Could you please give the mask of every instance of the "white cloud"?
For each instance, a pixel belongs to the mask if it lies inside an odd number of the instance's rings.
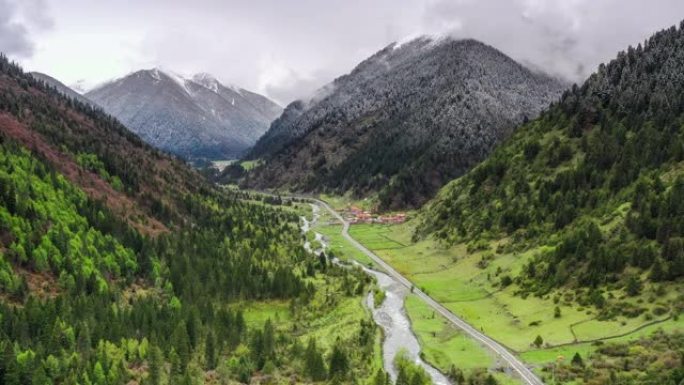
[[[0,51],[8,55],[19,57],[25,57],[30,56],[33,52],[34,46],[29,36],[29,31],[26,24],[31,24],[32,21],[40,21],[40,19],[32,18],[27,18],[28,13],[23,12],[26,8],[32,6],[33,2],[28,1],[24,4],[9,0],[0,0]],[[36,16],[42,16],[42,13],[38,12]]]
[[[124,0],[96,2],[83,0],[24,0],[33,5],[37,17],[27,18],[29,6],[18,6],[20,0],[0,0],[0,48],[20,58],[26,67],[46,72],[69,84],[82,79],[91,84],[142,68],[161,66],[183,73],[210,72],[223,81],[266,94],[283,104],[309,94],[315,89],[350,70],[360,61],[391,42],[422,34],[448,34],[479,39],[500,49],[514,58],[552,73],[580,81],[600,63],[614,57],[617,51],[643,40],[656,31],[676,23],[684,14],[684,0],[662,0],[647,2],[640,0],[401,0],[257,0],[248,2],[236,0]]]
[[[425,14],[426,31],[432,25],[438,25],[456,20],[460,22],[457,28],[445,31],[459,37],[473,37],[496,47],[518,60],[529,63],[546,71],[575,81],[580,82],[602,62],[612,59],[618,51],[637,44],[655,32],[677,23],[684,14],[684,2],[677,0],[660,0],[656,2],[647,2],[639,0],[464,0],[439,0],[431,3]]]

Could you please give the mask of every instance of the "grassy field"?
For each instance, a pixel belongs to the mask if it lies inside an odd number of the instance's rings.
[[[464,370],[486,367],[492,367],[496,364],[494,357],[472,339],[466,336],[441,316],[433,311],[430,307],[413,295],[406,297],[405,305],[406,311],[411,320],[413,329],[419,339],[426,360],[445,373],[453,365]]]
[[[311,337],[315,337],[321,347],[330,348],[338,336],[347,338],[356,332],[360,321],[370,319],[370,312],[364,305],[365,295],[348,297],[324,275],[318,275],[312,280],[317,290],[313,299],[309,305],[307,311],[292,315],[288,301],[271,301],[249,302],[235,306],[242,310],[246,324],[251,327],[261,327],[269,318],[279,330],[291,332],[304,343]],[[331,298],[335,298],[336,302],[330,304]]]
[[[374,250],[389,249],[396,249],[406,247],[406,244],[400,242],[393,238],[393,233],[395,227],[388,225],[355,224],[350,227],[350,235],[370,249]]]
[[[542,298],[532,297],[524,298],[514,295],[515,285],[501,290],[500,279],[503,275],[515,276],[529,258],[541,250],[535,249],[522,253],[495,253],[498,244],[490,245],[491,249],[468,252],[467,246],[462,244],[446,249],[430,240],[411,243],[411,223],[393,226],[379,225],[356,225],[351,228],[352,235],[424,290],[455,313],[511,349],[520,353],[531,362],[540,364],[552,362],[560,355],[574,354],[574,350],[588,352],[592,345],[580,342],[626,335],[620,339],[636,338],[659,327],[682,330],[682,321],[670,320],[639,330],[643,326],[668,316],[656,316],[652,313],[656,307],[667,307],[667,301],[684,293],[684,288],[679,285],[673,285],[664,290],[668,295],[655,295],[656,287],[646,286],[641,295],[633,298],[628,298],[619,290],[611,291],[608,295],[647,309],[644,315],[632,318],[620,316],[611,321],[599,321],[595,309],[580,307],[575,301],[564,299],[564,292],[559,297],[558,303],[550,296]],[[539,334],[545,342],[544,349],[536,349],[531,343]],[[561,317],[555,317],[554,310],[557,305],[560,309]],[[558,348],[553,346],[574,343],[575,345]],[[433,352],[436,362],[440,361],[439,354]],[[454,353],[447,347],[441,347],[442,351]]]
[[[606,295],[647,309],[646,315],[631,318],[621,317],[608,321],[598,321],[595,309],[581,307],[565,292],[541,298],[531,296],[523,298],[514,294],[514,285],[501,289],[500,278],[505,275],[516,276],[526,261],[543,249],[534,249],[521,253],[496,253],[497,247],[510,241],[504,239],[478,250],[473,250],[462,244],[447,249],[430,240],[411,243],[412,224],[399,225],[360,224],[351,226],[350,232],[353,237],[380,256],[436,299],[475,326],[516,352],[527,362],[536,365],[539,374],[549,376],[541,368],[560,359],[568,360],[576,353],[588,358],[600,345],[593,340],[623,342],[646,336],[659,329],[672,330],[684,330],[684,320],[664,320],[668,315],[655,316],[652,311],[658,307],[667,307],[667,302],[679,295],[684,295],[684,287],[673,285],[664,289],[665,295],[655,295],[656,287],[645,287],[640,296],[629,298],[620,290],[608,291]],[[426,360],[445,372],[452,364],[466,371],[481,367],[496,368],[499,363],[486,350],[460,333],[418,300],[410,296],[406,303],[406,310],[413,323],[413,328],[421,343]],[[354,259],[365,264],[372,264],[369,258],[349,244],[340,234],[341,228],[329,214],[321,211],[321,216],[314,229],[328,238],[332,251],[343,259]],[[495,375],[501,384],[520,383],[517,379],[495,370]],[[546,341],[541,349],[531,344],[538,335]],[[554,309],[558,305],[561,317],[556,317]]]
[[[270,318],[276,328],[299,339],[300,343],[305,346],[310,338],[314,338],[321,349],[329,351],[334,344],[337,338],[347,339],[357,334],[361,320],[369,320],[371,316],[370,312],[364,305],[365,295],[359,296],[346,297],[340,292],[338,296],[329,297],[330,292],[339,291],[324,275],[319,275],[315,279],[317,289],[316,294],[307,311],[293,316],[287,301],[272,301],[250,302],[234,305],[243,311],[246,324],[250,327],[259,328]],[[382,368],[382,336],[379,330],[376,334],[372,361],[368,367],[363,373],[364,377],[359,383],[364,384],[369,384],[377,370]],[[331,305],[330,298],[338,298],[337,302]]]
[[[263,162],[259,159],[255,160],[241,161],[240,164],[245,171],[247,171],[251,170],[261,164]]]
[[[484,348],[463,334],[449,323],[441,316],[437,315],[424,303],[412,295],[407,298],[405,305],[407,313],[412,321],[412,329],[420,341],[425,360],[445,373],[452,365],[463,370],[467,373],[475,368],[495,368],[497,363],[494,357]],[[373,266],[373,261],[349,243],[341,234],[342,226],[336,223],[331,215],[323,211],[313,229],[325,236],[333,253],[341,259],[355,260],[369,266]],[[372,244],[374,248],[391,249],[397,249],[406,247],[406,245],[392,238],[391,233],[398,231],[397,227],[374,225],[355,225],[351,227],[350,233],[365,244]],[[507,385],[520,384],[519,380],[500,372],[493,372],[500,384]]]
[[[342,226],[340,225],[317,225],[313,228],[318,232],[323,234],[329,246],[334,255],[342,260],[355,260],[362,264],[370,267],[374,266],[372,260],[363,253],[349,243],[341,234]]]
[[[324,201],[330,205],[334,209],[339,211],[344,209],[352,205],[359,207],[364,210],[372,210],[376,205],[376,199],[373,197],[362,199],[355,199],[348,195],[343,196],[335,195],[320,194],[318,198]]]

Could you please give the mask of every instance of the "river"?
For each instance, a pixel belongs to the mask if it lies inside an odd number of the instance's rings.
[[[396,381],[397,373],[393,363],[395,355],[402,350],[406,351],[409,358],[424,369],[431,377],[433,384],[438,385],[446,385],[451,384],[443,374],[420,358],[420,346],[416,337],[411,328],[411,324],[404,308],[404,302],[408,292],[407,288],[388,275],[356,263],[367,273],[375,277],[378,287],[385,292],[385,299],[379,307],[374,306],[373,294],[369,293],[365,301],[366,305],[372,312],[374,321],[384,330],[383,353],[383,364],[385,369],[390,375],[392,382]],[[311,203],[312,211],[312,220],[309,221],[303,216],[301,230],[307,234],[319,218],[320,206]],[[319,233],[315,232],[315,238],[325,249],[327,246],[325,238]],[[311,250],[311,243],[307,240],[304,245],[308,252],[319,254],[323,249]]]

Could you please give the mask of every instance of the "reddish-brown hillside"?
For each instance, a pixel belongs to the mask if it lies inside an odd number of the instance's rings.
[[[209,191],[210,187],[201,176],[181,161],[160,152],[145,144],[116,120],[101,111],[67,98],[10,64],[0,64],[6,66],[0,74],[0,134],[19,142],[28,148],[38,157],[46,161],[95,200],[103,202],[115,214],[145,234],[154,235],[184,221],[185,202],[188,195]],[[99,169],[78,160],[84,157],[96,159]],[[112,186],[115,178],[122,182],[119,186]]]

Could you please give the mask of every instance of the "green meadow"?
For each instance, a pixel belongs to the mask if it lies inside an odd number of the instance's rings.
[[[371,259],[352,245],[341,235],[342,225],[321,224],[325,222],[319,219],[318,223],[314,226],[314,230],[322,234],[327,242],[329,248],[336,257],[347,261],[354,260],[366,266],[375,266]]]
[[[412,295],[406,298],[405,309],[412,323],[412,328],[420,343],[425,360],[439,369],[446,373],[452,366],[463,370],[466,374],[476,369],[496,369],[498,364],[494,356],[485,348],[466,336],[441,316],[436,314],[425,304]],[[330,248],[336,256],[348,260],[352,259],[366,265],[373,266],[372,261],[341,236],[342,226],[333,222],[329,216],[321,212],[321,216],[313,229],[325,236]],[[407,247],[406,244],[393,238],[392,234],[403,229],[397,226],[377,225],[352,225],[350,231],[351,235],[377,252],[378,248],[398,250]],[[491,371],[500,384],[520,384],[519,380],[499,371]]]
[[[542,249],[534,249],[521,253],[495,253],[496,247],[509,241],[505,239],[486,246],[484,250],[470,250],[462,243],[446,249],[430,239],[411,243],[412,226],[408,223],[400,225],[379,225],[365,224],[351,226],[351,235],[386,261],[426,292],[458,315],[530,362],[541,365],[553,362],[560,356],[571,356],[576,352],[587,354],[593,350],[592,341],[622,341],[637,338],[661,328],[667,330],[683,330],[682,321],[670,319],[668,314],[659,314],[658,309],[667,308],[669,301],[684,294],[684,287],[673,284],[664,288],[646,284],[639,296],[631,298],[620,290],[607,291],[606,296],[647,309],[641,315],[634,317],[617,316],[609,320],[599,320],[596,308],[582,306],[570,298],[573,293],[560,291],[552,295],[541,297],[515,295],[515,284],[502,289],[501,278],[507,275],[513,277],[518,273],[526,261]],[[456,342],[442,343],[438,337],[424,337],[428,358],[442,368],[448,357],[466,368],[470,363],[459,356]],[[413,319],[419,320],[416,327],[422,327],[420,309],[408,301],[407,310]],[[538,335],[544,340],[540,349],[532,344]],[[436,331],[434,324],[428,335],[447,335]],[[556,315],[555,307],[561,311]]]
[[[322,349],[328,350],[332,348],[338,338],[345,340],[359,332],[360,323],[371,319],[370,311],[364,305],[365,295],[348,297],[343,295],[331,297],[330,293],[341,290],[322,274],[315,278],[318,289],[307,311],[293,315],[288,301],[273,301],[247,302],[235,305],[236,309],[242,310],[246,324],[250,327],[259,327],[270,319],[276,329],[288,333],[299,340],[304,347],[310,338],[314,338]],[[378,328],[375,338],[372,359],[363,374],[362,384],[370,383],[377,370],[383,367],[382,356],[382,335]],[[329,304],[330,298],[342,298],[335,303]]]
[[[657,287],[646,286],[640,296],[629,298],[620,290],[607,291],[606,295],[648,309],[645,313],[633,318],[618,316],[609,320],[599,320],[597,312],[593,307],[583,307],[571,298],[572,292],[559,291],[552,295],[541,297],[515,295],[515,284],[502,289],[501,278],[507,275],[513,277],[518,274],[528,259],[544,250],[540,248],[519,252],[495,253],[496,248],[510,241],[503,239],[483,247],[476,248],[461,244],[446,248],[430,239],[412,243],[413,228],[411,222],[399,225],[358,224],[350,226],[350,235],[373,251],[426,292],[461,317],[519,355],[542,375],[541,368],[555,362],[570,360],[575,353],[588,358],[604,342],[624,342],[646,336],[658,330],[684,330],[684,320],[671,320],[667,314],[655,315],[657,308],[667,307],[669,301],[684,293],[681,287],[669,286],[656,295]],[[520,383],[517,379],[498,370],[500,364],[489,351],[461,333],[414,296],[408,296],[406,302],[406,309],[426,360],[445,373],[453,366],[467,372],[483,368],[491,369],[500,384]],[[373,262],[341,236],[342,227],[328,212],[322,211],[314,230],[324,235],[333,253],[342,259],[353,259],[371,267]],[[532,342],[540,335],[544,342],[539,348]]]

